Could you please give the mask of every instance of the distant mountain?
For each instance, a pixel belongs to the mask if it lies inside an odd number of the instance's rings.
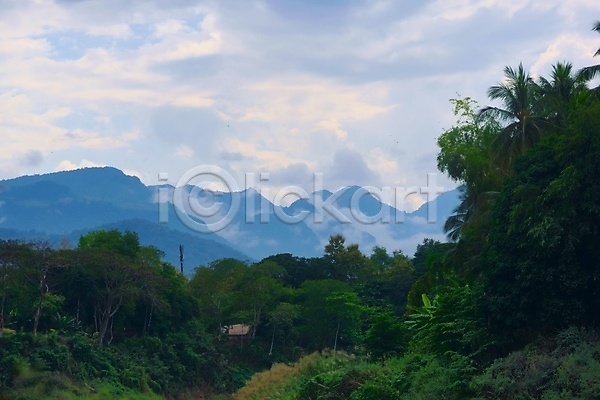
[[[299,199],[288,207],[276,206],[253,189],[230,193],[204,190],[194,186],[175,188],[169,185],[145,186],[138,178],[126,175],[116,168],[104,167],[22,177],[0,181],[0,237],[45,238],[57,243],[64,237],[76,243],[81,234],[92,230],[114,228],[137,231],[143,245],[153,245],[165,252],[167,261],[179,265],[179,243],[185,246],[187,268],[221,258],[228,257],[257,260],[277,253],[290,253],[300,256],[320,256],[331,234],[343,234],[349,243],[358,243],[367,254],[376,243],[391,250],[400,249],[410,255],[426,236],[444,241],[443,224],[459,202],[459,193],[455,190],[444,193],[432,202],[411,213],[400,211],[358,186],[347,187],[333,193],[325,190],[311,194],[309,199]]]
[[[292,215],[305,211],[312,213],[317,213],[316,205],[329,201],[329,209],[321,212],[322,218],[306,218],[310,226],[317,235],[322,243],[326,243],[330,235],[338,233],[344,235],[348,243],[358,243],[364,252],[369,252],[373,246],[378,245],[395,250],[401,250],[411,256],[424,238],[433,238],[437,240],[444,241],[446,237],[443,230],[443,226],[448,216],[452,215],[455,208],[460,202],[458,190],[453,190],[443,193],[430,202],[424,204],[414,212],[405,212],[395,208],[382,201],[362,187],[351,186],[340,189],[334,193],[324,191],[312,194],[310,199],[302,199],[296,201],[286,208],[286,213]],[[393,203],[393,193],[389,193],[390,199],[385,199]]]
[[[246,254],[233,248],[227,241],[217,235],[203,236],[189,230],[174,217],[171,224],[158,224],[158,207],[152,200],[152,191],[137,178],[126,175],[113,167],[83,169],[42,175],[28,176],[0,181],[0,239],[46,240],[57,245],[64,240],[76,245],[81,235],[94,230],[107,229],[131,230],[137,232],[143,245],[153,245],[165,253],[165,260],[179,267],[179,244],[185,245],[185,268],[189,273],[195,267],[222,258],[251,259]]]
[[[0,181],[0,214],[1,228],[11,228],[19,230],[35,230],[48,233],[67,234],[74,230],[88,228],[114,221],[135,218],[147,219],[156,218],[156,209],[150,201],[148,190],[138,178],[128,176],[114,168],[107,167],[103,168],[89,168],[43,175],[27,176]]]

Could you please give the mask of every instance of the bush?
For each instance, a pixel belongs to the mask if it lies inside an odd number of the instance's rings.
[[[552,400],[559,399],[596,399],[600,389],[600,336],[597,332],[574,328],[570,328],[557,335],[554,340],[539,341],[520,351],[514,352],[502,359],[497,360],[482,374],[474,378],[472,386],[478,394],[478,399],[495,399],[499,398]]]

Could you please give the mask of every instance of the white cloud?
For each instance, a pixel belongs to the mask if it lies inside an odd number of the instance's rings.
[[[225,3],[181,0],[174,2],[92,0],[84,1],[37,1],[3,2],[0,29],[0,120],[2,135],[0,150],[0,175],[4,177],[91,165],[95,159],[149,178],[164,170],[174,178],[194,166],[195,161],[223,166],[242,180],[244,172],[271,172],[275,181],[266,183],[278,188],[286,178],[308,183],[299,176],[323,171],[326,185],[353,184],[352,176],[386,186],[422,186],[427,172],[435,172],[435,138],[453,122],[448,99],[459,93],[476,98],[485,106],[485,90],[502,78],[503,65],[515,65],[521,61],[535,73],[547,74],[551,63],[565,59],[578,68],[599,61],[591,56],[600,45],[600,37],[589,28],[600,11],[597,0],[518,0],[442,0],[422,2],[396,2],[384,0],[361,2],[251,2],[240,0]],[[26,166],[22,162],[36,150],[42,155]]]
[[[187,159],[191,158],[194,154],[194,150],[190,147],[186,145],[182,144],[177,147],[175,151],[175,156]]]
[[[54,169],[54,171],[66,171],[90,167],[102,167],[107,165],[101,164],[85,159],[79,161],[81,162],[76,163],[69,160],[64,160],[59,163]]]

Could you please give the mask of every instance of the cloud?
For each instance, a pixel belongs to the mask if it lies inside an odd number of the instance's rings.
[[[23,163],[27,166],[31,166],[35,167],[41,165],[44,159],[43,155],[42,154],[39,150],[31,150],[24,154],[23,157]]]
[[[3,2],[0,25],[0,119],[3,141],[0,151],[0,176],[5,177],[89,164],[94,160],[135,172],[154,184],[158,172],[169,172],[173,178],[193,167],[195,162],[220,165],[242,180],[245,172],[270,172],[271,179],[263,184],[274,188],[289,182],[310,185],[302,176],[324,171],[326,188],[358,184],[410,187],[425,185],[425,172],[435,172],[436,138],[455,121],[448,100],[458,93],[476,98],[485,106],[487,88],[502,79],[503,66],[524,63],[533,73],[546,74],[554,61],[566,59],[578,68],[598,62],[591,56],[598,47],[598,34],[589,30],[599,6],[595,0],[434,0],[419,2],[368,1],[286,2],[233,0],[229,2],[192,1],[83,1]]]
[[[181,144],[176,148],[175,152],[175,156],[187,159],[191,158],[194,154],[194,150],[188,146],[183,144]]]
[[[82,159],[79,163],[75,163],[69,160],[64,160],[59,163],[54,169],[54,171],[66,171],[90,167],[100,167],[107,166],[104,164],[100,164],[86,159]]]
[[[243,153],[235,152],[231,152],[223,150],[219,154],[219,159],[221,160],[230,162],[241,161],[247,158],[247,157],[242,154]]]
[[[347,149],[339,149],[334,155],[333,162],[329,171],[326,172],[325,181],[328,181],[328,175],[330,175],[332,181],[342,186],[361,185],[366,185],[377,186],[381,184],[380,177],[377,172],[373,171],[365,162],[362,156],[358,151]]]
[[[305,163],[301,162],[296,162],[270,172],[269,179],[269,184],[279,188],[289,186],[297,186],[303,188],[311,188],[314,184],[314,175],[316,172]]]

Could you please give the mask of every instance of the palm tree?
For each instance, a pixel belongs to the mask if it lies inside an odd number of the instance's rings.
[[[531,76],[524,69],[520,63],[516,71],[508,65],[504,70],[506,81],[488,89],[488,97],[493,100],[500,100],[503,104],[504,108],[489,106],[479,111],[478,117],[489,115],[507,123],[509,124],[501,130],[492,144],[493,159],[504,173],[508,174],[516,157],[522,154],[540,140],[549,122],[543,116],[538,87]]]
[[[579,94],[587,90],[588,76],[581,71],[573,72],[573,68],[572,64],[567,62],[563,63],[554,64],[549,81],[541,76],[539,79],[539,89],[544,108],[549,118],[552,118],[556,125],[560,125],[566,116],[574,101],[578,98]]]
[[[598,65],[595,65],[583,68],[580,72],[582,74],[589,80],[593,79],[595,77],[599,74],[600,74],[600,64],[596,64]],[[593,31],[600,33],[600,20],[595,22],[592,28]],[[600,48],[595,52],[594,56],[600,56]],[[596,89],[596,90],[600,90],[600,86],[599,85]]]
[[[600,20],[595,22],[593,27],[592,30],[597,32],[600,33]],[[594,55],[595,56],[599,56],[600,54],[600,48],[599,48]]]
[[[464,227],[469,218],[472,203],[471,198],[473,196],[468,196],[466,192],[466,185],[461,185],[458,189],[460,192],[461,203],[453,210],[453,215],[449,216],[444,225],[444,230],[448,238],[452,241],[458,241],[462,233]]]
[[[498,193],[497,191],[483,191],[475,189],[472,185],[462,185],[459,187],[461,203],[453,210],[453,215],[449,216],[444,225],[444,230],[448,238],[452,241],[457,241],[468,231],[470,231],[471,240],[486,242],[491,218],[491,212],[493,203]]]

